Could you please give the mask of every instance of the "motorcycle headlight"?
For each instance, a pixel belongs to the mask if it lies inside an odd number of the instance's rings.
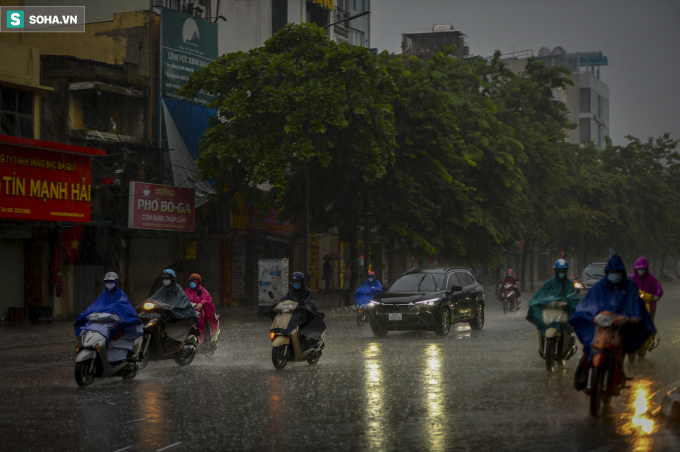
[[[574,285],[575,288],[579,289],[583,288],[583,284],[579,282],[575,282]]]
[[[147,310],[151,310],[155,307],[154,303],[148,302],[143,304],[143,309]]]
[[[600,313],[602,314],[597,314],[594,319],[596,324],[601,327],[607,328],[612,326],[616,317],[616,314],[604,314]]]
[[[291,311],[291,305],[283,305],[283,306],[276,307],[278,311],[283,313],[287,313]]]

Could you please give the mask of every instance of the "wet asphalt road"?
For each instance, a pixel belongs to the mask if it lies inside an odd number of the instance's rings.
[[[662,344],[643,361],[627,367],[626,373],[635,378],[629,390],[615,400],[608,414],[597,420],[588,415],[588,398],[572,388],[575,358],[563,370],[548,374],[537,352],[536,330],[524,320],[525,309],[517,315],[503,316],[498,302],[488,300],[486,324],[482,331],[473,331],[465,324],[455,325],[447,338],[428,333],[392,332],[385,338],[374,338],[368,326],[359,330],[350,317],[329,314],[327,347],[317,366],[293,362],[280,372],[271,365],[268,321],[253,318],[236,324],[223,317],[220,349],[212,359],[200,356],[187,368],[180,368],[172,361],[153,362],[131,382],[118,378],[98,379],[87,389],[78,388],[73,377],[73,342],[13,349],[5,340],[0,351],[0,451],[216,451],[221,450],[286,451],[450,451],[641,451],[680,450],[680,431],[654,412],[667,386],[680,379],[680,298],[672,295],[661,302],[657,316]]]

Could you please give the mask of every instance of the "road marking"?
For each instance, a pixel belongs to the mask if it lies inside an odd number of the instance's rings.
[[[135,422],[144,420],[147,418],[139,418],[141,419],[132,420],[123,422],[122,424]],[[114,452],[119,452],[117,451],[116,451]],[[131,445],[130,447],[132,447]]]
[[[181,442],[177,442],[177,443],[172,444],[163,448],[157,450],[156,452],[160,452],[166,450],[175,446],[181,444]]]
[[[135,446],[132,445],[121,449],[119,449],[113,452],[121,452],[123,451],[131,448]]]

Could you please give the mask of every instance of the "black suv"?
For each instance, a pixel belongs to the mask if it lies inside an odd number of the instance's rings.
[[[406,272],[398,280],[370,302],[368,314],[372,331],[376,336],[384,336],[391,330],[422,330],[433,331],[438,335],[444,336],[448,334],[452,323],[468,322],[472,329],[479,330],[484,326],[484,311],[485,307],[483,287],[468,270],[461,268],[415,269]]]

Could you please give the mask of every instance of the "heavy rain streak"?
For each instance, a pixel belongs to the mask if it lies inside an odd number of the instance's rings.
[[[348,0],[44,1],[0,5],[0,451],[268,451],[473,451],[680,452],[680,151],[679,143],[680,6],[675,3],[630,1]]]

